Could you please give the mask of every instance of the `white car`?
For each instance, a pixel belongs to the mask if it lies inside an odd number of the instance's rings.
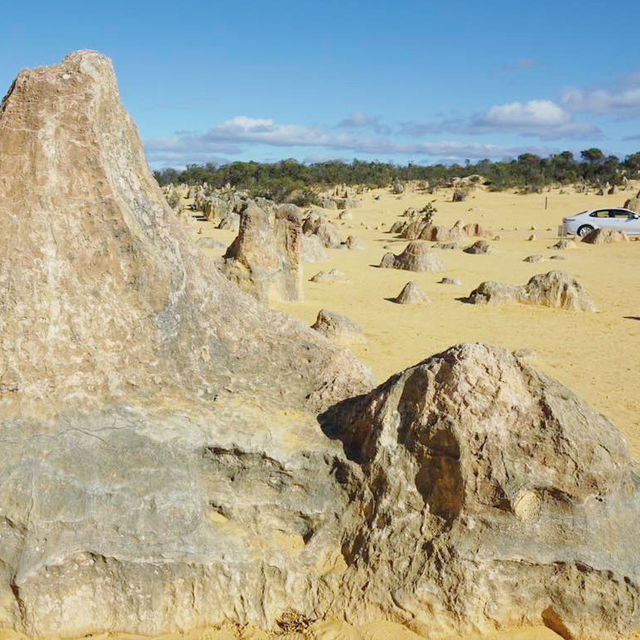
[[[628,235],[640,235],[640,215],[633,211],[622,208],[605,208],[599,209],[588,210],[563,219],[564,234],[576,235],[583,237],[593,230],[601,228],[608,228],[623,231]]]

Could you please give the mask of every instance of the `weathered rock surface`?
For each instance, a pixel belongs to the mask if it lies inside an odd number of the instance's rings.
[[[344,279],[344,274],[337,269],[334,268],[328,271],[320,271],[310,278],[310,281],[317,283],[331,282]]]
[[[338,227],[324,217],[310,212],[305,218],[302,224],[303,233],[308,236],[314,235],[318,237],[322,244],[326,248],[339,248],[342,243]]]
[[[390,268],[421,272],[435,272],[443,270],[444,266],[440,259],[429,247],[426,243],[419,241],[413,241],[408,244],[404,251],[397,255],[390,252],[384,255],[379,266],[382,268]]]
[[[362,243],[357,237],[353,235],[349,235],[344,242],[343,245],[346,249],[353,250],[360,250],[364,249],[364,245]]]
[[[574,249],[578,247],[578,246],[575,240],[570,238],[562,238],[548,248],[552,249],[561,250]]]
[[[218,223],[217,228],[223,230],[239,231],[240,225],[240,215],[233,211],[226,211],[221,218],[220,222]]]
[[[624,208],[628,209],[637,213],[640,213],[640,191],[635,197],[627,199],[624,204]]]
[[[453,242],[439,242],[432,245],[432,249],[447,250],[457,250],[459,247],[457,243]]]
[[[356,323],[344,315],[327,309],[322,309],[318,314],[316,321],[311,327],[334,342],[340,344],[347,344],[365,341],[361,327]]]
[[[533,263],[538,263],[542,261],[544,261],[545,257],[543,255],[539,254],[534,254],[529,256],[528,256],[523,259],[524,262]]]
[[[314,235],[302,235],[301,256],[303,263],[310,263],[323,262],[327,261],[329,257],[320,239]]]
[[[452,627],[462,636],[491,632],[496,626],[528,624],[541,621],[566,638],[611,638],[640,626],[640,554],[636,542],[640,501],[638,467],[632,462],[625,440],[608,420],[585,405],[569,390],[503,350],[480,344],[463,344],[450,349],[398,374],[367,395],[342,402],[321,417],[325,431],[343,442],[347,455],[361,466],[365,479],[358,498],[364,503],[365,527],[356,519],[343,535],[345,559],[360,571],[348,574],[349,594],[371,603],[392,601],[395,616],[429,638],[444,637]]]
[[[333,588],[329,566],[339,554],[336,508],[348,501],[348,483],[337,483],[333,474],[344,466],[340,452],[319,433],[311,411],[371,387],[368,372],[347,353],[293,319],[270,311],[227,281],[191,241],[149,171],[135,127],[121,105],[110,60],[92,51],[69,55],[61,65],[21,72],[0,107],[0,424],[0,628],[13,628],[29,635],[70,636],[113,630],[153,634],[236,619],[269,627],[291,602],[287,592],[292,589],[299,607],[311,613]]]
[[[463,250],[465,253],[475,255],[482,255],[487,254],[492,252],[492,248],[490,244],[484,240],[478,240]]]
[[[415,282],[411,281],[406,284],[398,295],[392,301],[399,304],[417,304],[430,302],[429,298],[424,293]]]
[[[17,78],[0,109],[0,284],[0,366],[2,399],[59,397],[80,402],[93,398],[116,397],[137,389],[142,394],[175,385],[199,393],[218,386],[218,380],[235,376],[234,388],[273,390],[273,379],[257,380],[252,362],[259,345],[272,351],[273,376],[294,377],[301,382],[288,388],[299,401],[326,383],[327,366],[343,379],[347,371],[355,386],[346,385],[345,394],[359,387],[363,369],[289,317],[267,311],[230,284],[190,241],[181,222],[169,208],[149,169],[134,125],[121,104],[110,60],[92,51],[70,55],[61,65],[24,71]],[[295,363],[286,344],[306,344]],[[34,186],[24,178],[33,175]]]
[[[402,234],[407,227],[411,222],[404,220],[398,220],[392,224],[389,230],[389,233],[396,234]]]
[[[431,222],[431,216],[428,215],[421,218],[415,219],[411,221],[400,221],[400,225],[396,227],[400,236],[411,240],[418,239],[437,242],[458,242],[473,237],[493,237],[493,232],[477,223],[472,223],[464,224],[460,219],[451,227],[435,224]]]
[[[320,197],[319,200],[319,205],[326,209],[330,209],[334,210],[338,208],[338,205],[335,199],[331,197]]]
[[[628,242],[628,237],[624,231],[607,228],[602,228],[598,229],[594,229],[582,238],[582,242],[595,245],[623,242]]]
[[[291,221],[296,221],[299,223],[301,223],[303,216],[303,210],[295,204],[289,203],[284,203],[275,206],[275,217],[282,219],[287,219]]]
[[[552,271],[534,276],[524,285],[512,285],[488,281],[481,283],[478,288],[471,292],[466,301],[475,304],[501,304],[512,301],[577,311],[597,311],[597,307],[579,282],[564,272],[560,271]]]
[[[302,260],[302,232],[299,214],[295,205],[280,205],[276,213],[273,225],[269,222],[269,215],[253,203],[248,203],[241,215],[241,221],[238,235],[226,251],[221,269],[227,278],[236,283],[239,287],[255,296],[259,300],[266,302],[272,297],[287,301],[298,301],[303,299],[302,279],[303,275]]]

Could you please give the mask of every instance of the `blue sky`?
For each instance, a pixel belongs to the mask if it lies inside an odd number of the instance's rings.
[[[596,146],[620,156],[640,150],[640,3],[624,0],[612,4],[584,1],[495,2],[338,0],[212,1],[39,1],[3,6],[3,37],[0,41],[0,81],[7,88],[20,68],[56,63],[73,49],[100,49],[114,61],[123,100],[137,122],[151,164],[156,168],[205,161],[352,158],[424,163],[510,157],[527,150],[543,154]]]

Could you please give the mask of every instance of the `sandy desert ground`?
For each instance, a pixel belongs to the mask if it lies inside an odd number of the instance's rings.
[[[274,303],[274,306],[312,324],[321,307],[343,313],[362,326],[367,342],[349,345],[356,356],[371,367],[378,382],[403,369],[456,343],[474,341],[488,342],[526,353],[531,364],[564,383],[614,422],[625,434],[636,458],[640,460],[640,393],[637,389],[640,367],[640,241],[596,246],[580,243],[577,249],[561,251],[549,248],[556,240],[562,217],[595,207],[619,206],[640,188],[636,183],[632,190],[609,196],[576,194],[572,188],[527,195],[476,189],[465,202],[452,203],[450,189],[432,195],[411,190],[398,197],[383,189],[361,195],[361,205],[351,210],[351,221],[336,220],[345,236],[355,234],[365,246],[363,250],[329,249],[326,263],[305,264],[305,301],[297,303]],[[420,208],[432,199],[437,210],[433,222],[450,226],[460,219],[490,227],[502,239],[490,242],[495,249],[489,255],[470,255],[458,250],[437,251],[446,267],[442,273],[418,273],[376,267],[387,249],[399,253],[407,243],[386,232],[407,207]],[[513,303],[505,306],[475,306],[459,301],[485,279],[521,285],[534,275],[556,269],[564,270],[580,281],[601,310],[597,313],[573,312]],[[423,305],[399,305],[390,301],[410,279],[416,282],[432,301]],[[318,284],[307,280],[318,271],[336,268],[345,274],[345,280]],[[210,223],[198,223],[201,236],[214,236],[231,243],[234,232],[216,230]],[[462,286],[438,284],[443,276],[460,278]],[[531,254],[542,254],[546,260],[533,264],[522,261]],[[329,211],[328,217],[335,220],[339,212]],[[548,260],[553,255],[561,255],[565,260]]]

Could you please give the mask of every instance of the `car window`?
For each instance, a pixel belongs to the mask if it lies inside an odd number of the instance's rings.
[[[624,219],[635,218],[634,214],[632,212],[622,209],[620,210],[616,210],[615,214],[616,218]]]
[[[609,218],[610,216],[610,211],[608,210],[596,210],[598,211],[594,211],[591,215],[591,217],[602,218]]]

